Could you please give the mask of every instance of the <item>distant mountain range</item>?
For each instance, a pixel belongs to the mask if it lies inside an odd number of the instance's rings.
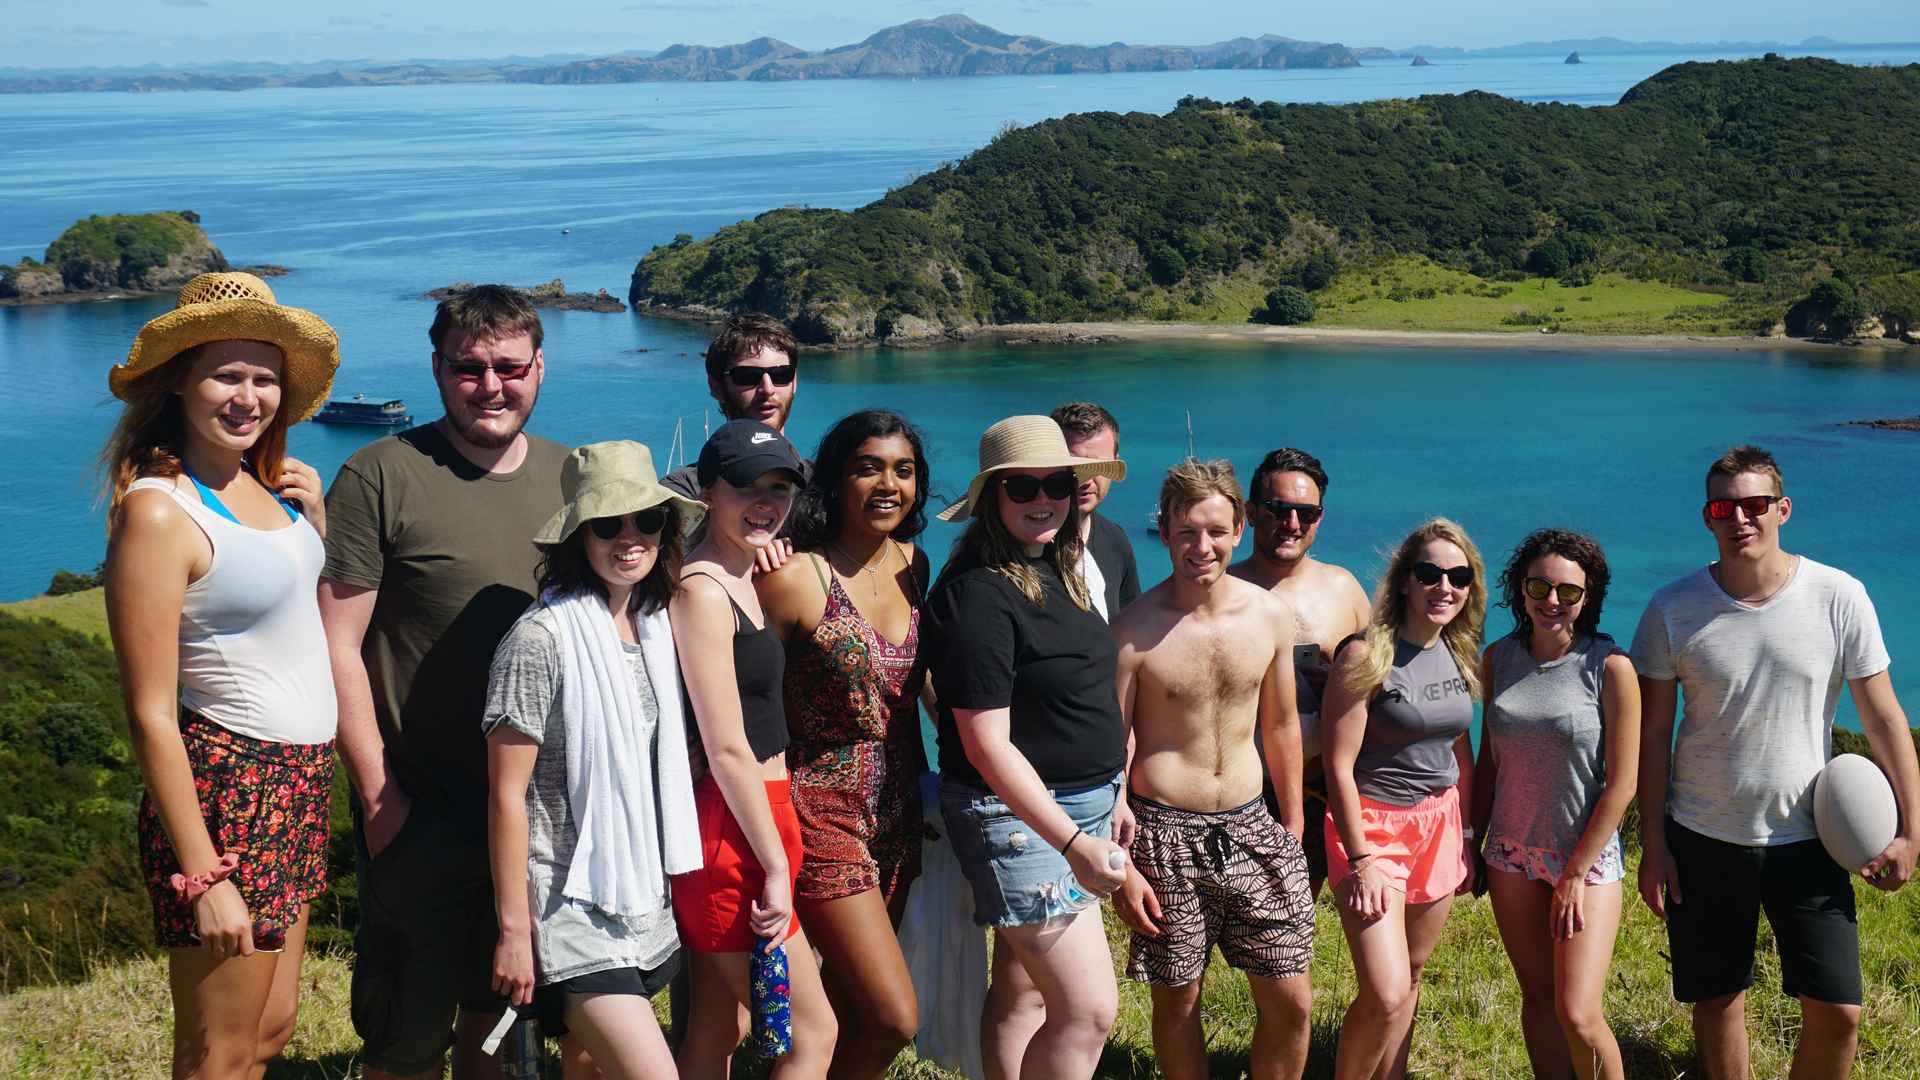
[[[283,65],[249,63],[160,68],[60,70],[0,69],[0,93],[238,89],[278,86],[315,87],[471,82],[580,83],[950,77],[1241,68],[1270,69],[1323,69],[1356,67],[1363,61],[1393,59],[1393,50],[1302,40],[1270,34],[1195,46],[1062,44],[1038,37],[1005,33],[956,13],[888,27],[857,43],[812,52],[767,36],[725,46],[677,44],[653,54],[633,52],[598,57],[510,58],[500,61],[418,61]]]
[[[1358,66],[1362,60],[1392,58],[1389,49],[1351,49],[1341,44],[1306,41],[1270,34],[1196,46],[1131,45],[1120,41],[1104,45],[1066,45],[1035,36],[1004,33],[958,13],[884,28],[859,43],[811,52],[767,36],[724,47],[673,45],[650,58],[612,57],[581,61],[527,73],[523,81],[550,83],[589,83],[663,81],[784,81],[809,79],[954,77],[993,75],[1039,75],[1232,68],[1341,68]]]
[[[1473,47],[1418,45],[1399,50],[1397,55],[1407,57],[1452,58],[1557,57],[1576,51],[1586,56],[1684,53],[1701,54],[1759,53],[1784,50],[1797,51],[1879,48],[1914,43],[1904,42],[1849,43],[1817,35],[1795,43],[1771,41],[1672,42],[1666,41],[1631,41],[1613,37],[1582,38],[1527,42],[1501,46]]]
[[[393,61],[351,60],[280,64],[256,61],[107,68],[36,69],[0,66],[0,93],[100,91],[235,90],[270,87],[320,87],[501,82],[564,84],[669,81],[782,81],[806,79],[924,78],[1224,69],[1333,69],[1418,56],[1431,60],[1510,57],[1658,53],[1717,54],[1868,47],[1815,36],[1795,45],[1777,42],[1634,42],[1610,37],[1538,41],[1486,48],[1422,45],[1398,50],[1302,40],[1270,33],[1203,45],[1065,44],[1030,35],[1007,34],[957,13],[884,28],[857,43],[812,52],[768,36],[723,46],[676,44],[656,53],[637,50],[608,55],[513,56],[483,60],[414,59]]]

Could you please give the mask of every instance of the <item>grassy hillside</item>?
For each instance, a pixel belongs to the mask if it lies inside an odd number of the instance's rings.
[[[1335,286],[1360,290],[1393,261],[1416,256],[1481,285],[1554,283],[1616,297],[1619,312],[1593,321],[1643,328],[1648,310],[1663,319],[1676,304],[1623,293],[1622,282],[1656,282],[1724,297],[1737,315],[1722,332],[1753,332],[1836,272],[1874,303],[1893,276],[1920,267],[1920,66],[1873,69],[1773,57],[1761,60],[1675,66],[1634,87],[1615,107],[1527,105],[1481,92],[1339,106],[1184,100],[1168,115],[1089,113],[1007,131],[962,161],[938,169],[854,212],[785,208],[725,228],[703,241],[685,235],[644,255],[634,272],[629,298],[640,309],[767,310],[795,320],[804,339],[825,345],[932,336],[994,323],[1200,317],[1243,321],[1263,306],[1267,290],[1296,281],[1310,258],[1329,258]],[[1457,307],[1449,312],[1347,310],[1339,326],[1380,318],[1456,328],[1498,328],[1507,314]]]
[[[85,983],[25,990],[0,998],[0,1077],[162,1078],[168,1035],[164,964],[143,959],[98,967]],[[1518,1080],[1529,1075],[1518,1023],[1519,999],[1486,900],[1458,906],[1428,969],[1412,1063],[1415,1076]],[[1920,1032],[1920,887],[1889,896],[1860,889],[1867,997],[1857,1076],[1886,1080],[1920,1079],[1920,1063],[1912,1052]],[[1686,1012],[1669,998],[1663,931],[1637,899],[1632,896],[1606,994],[1609,1017],[1625,1051],[1628,1075],[1647,1080],[1676,1080],[1698,1076]],[[304,1007],[296,1039],[272,1076],[324,1080],[358,1076],[357,1045],[347,1013],[349,967],[340,957],[311,960],[303,981]],[[1354,992],[1354,976],[1335,913],[1323,898],[1314,960],[1314,1034],[1307,1077],[1328,1078],[1341,1013]],[[1213,1076],[1244,1076],[1253,1015],[1245,983],[1215,960],[1204,1002]],[[1797,1005],[1780,994],[1778,962],[1769,950],[1762,953],[1758,985],[1748,998],[1755,1076],[1784,1076],[1797,1026]],[[1141,985],[1122,981],[1121,1011],[1098,1075],[1147,1079],[1155,1075],[1148,996]],[[952,1075],[904,1056],[889,1074],[897,1079],[932,1080]],[[741,1057],[737,1076],[764,1075]],[[1118,957],[1125,948],[1124,932],[1109,932]]]

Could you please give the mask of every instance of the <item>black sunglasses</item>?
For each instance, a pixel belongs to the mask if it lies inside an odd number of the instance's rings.
[[[734,386],[741,389],[749,389],[757,387],[763,377],[771,380],[773,385],[783,387],[791,384],[795,377],[795,366],[790,363],[785,365],[764,367],[741,365],[732,367],[726,370],[725,375]]]
[[[1001,487],[1009,501],[1020,504],[1030,503],[1042,492],[1050,500],[1061,500],[1072,496],[1078,488],[1078,479],[1072,470],[1061,470],[1039,478],[1025,473],[1001,478]]]
[[[1276,520],[1284,522],[1290,512],[1298,515],[1300,525],[1304,528],[1310,527],[1319,521],[1324,512],[1324,506],[1292,502],[1279,499],[1259,499],[1253,501],[1256,507]]]
[[[459,381],[476,382],[483,380],[490,369],[500,381],[505,382],[525,378],[530,372],[533,361],[502,360],[489,363],[477,361],[456,361],[441,357],[449,372]]]
[[[1736,505],[1743,511],[1749,519],[1757,518],[1767,513],[1782,496],[1776,495],[1755,495],[1738,498],[1709,499],[1705,504],[1707,515],[1714,520],[1727,520],[1733,517]]]
[[[1571,583],[1553,583],[1538,577],[1528,577],[1523,582],[1523,590],[1528,597],[1536,601],[1543,601],[1551,594],[1556,595],[1560,604],[1569,607],[1580,602],[1586,591],[1585,587]]]
[[[1436,586],[1444,576],[1455,588],[1464,589],[1471,585],[1474,579],[1474,570],[1469,566],[1457,566],[1444,569],[1430,562],[1420,561],[1414,564],[1412,571],[1414,576],[1423,586]]]
[[[591,519],[588,524],[594,535],[605,542],[618,538],[629,518],[637,532],[648,535],[658,534],[664,529],[669,511],[663,506],[655,506],[627,515]]]

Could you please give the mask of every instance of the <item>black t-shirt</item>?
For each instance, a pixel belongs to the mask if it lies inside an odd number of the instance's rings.
[[[1092,527],[1089,535],[1088,548],[1105,581],[1105,597],[1109,616],[1116,619],[1122,610],[1141,594],[1137,565],[1130,541],[1121,526],[1095,511],[1091,516]]]
[[[1069,789],[1091,786],[1111,778],[1124,765],[1124,734],[1115,688],[1117,650],[1108,628],[1097,612],[1083,610],[1073,603],[1048,557],[1029,560],[1043,578],[1045,604],[1035,606],[1004,578],[982,567],[945,575],[928,602],[922,640],[939,703],[937,733],[942,772],[952,780],[983,788],[985,783],[967,758],[952,710],[1011,708],[1010,739],[1049,787]]]

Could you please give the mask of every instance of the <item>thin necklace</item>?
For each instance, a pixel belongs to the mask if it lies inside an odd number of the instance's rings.
[[[854,564],[858,571],[865,573],[868,577],[870,591],[876,599],[879,595],[878,574],[880,568],[885,565],[892,551],[893,542],[890,537],[884,539],[878,558],[866,563],[861,562],[853,557],[836,543],[829,543],[829,547],[850,563]]]

